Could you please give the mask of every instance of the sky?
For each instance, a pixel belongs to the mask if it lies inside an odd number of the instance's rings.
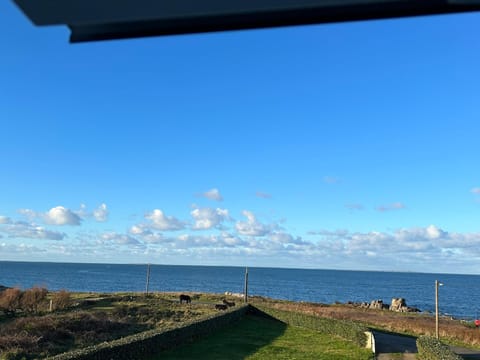
[[[25,261],[222,265],[480,274],[480,241],[480,13],[474,13],[150,38],[69,44],[67,27],[36,27],[10,2],[2,1],[0,11],[0,260]]]

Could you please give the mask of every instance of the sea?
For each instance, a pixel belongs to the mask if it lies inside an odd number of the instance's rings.
[[[439,287],[439,310],[441,314],[460,319],[471,320],[480,316],[480,275],[439,274],[404,272],[353,271],[339,270],[268,268],[250,267],[248,271],[248,295],[256,295],[279,299],[330,304],[338,302],[367,302],[380,299],[389,304],[392,298],[404,298],[408,306],[415,307],[424,312],[434,313],[435,308],[435,280],[440,281],[443,285]],[[147,276],[147,269],[150,268],[149,291],[183,291],[221,293],[243,293],[244,289],[246,268],[238,267],[128,264],[55,263],[47,262],[11,262],[0,261],[0,285],[25,289],[34,286],[43,286],[50,290],[58,290],[63,289],[74,292],[142,292],[146,290]]]

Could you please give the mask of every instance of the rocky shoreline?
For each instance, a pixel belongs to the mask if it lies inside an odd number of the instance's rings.
[[[421,312],[421,310],[415,307],[407,306],[405,298],[392,298],[391,303],[385,303],[380,299],[376,300],[372,300],[370,303],[366,302],[355,302],[349,301],[345,304],[356,307],[370,309],[386,310],[398,312],[406,312],[410,313],[415,312]]]

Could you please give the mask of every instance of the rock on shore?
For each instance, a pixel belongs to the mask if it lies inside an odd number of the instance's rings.
[[[417,308],[407,306],[405,298],[392,298],[391,304],[389,305],[385,303],[380,299],[376,300],[372,300],[370,303],[366,302],[358,303],[351,302],[347,302],[347,304],[360,307],[369,309],[388,310],[398,312],[417,312],[421,311]]]

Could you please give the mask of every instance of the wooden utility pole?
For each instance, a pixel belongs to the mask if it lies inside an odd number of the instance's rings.
[[[439,286],[444,285],[437,280],[435,280],[435,309],[436,321],[435,325],[436,327],[435,329],[436,339],[439,339],[439,290]]]
[[[245,272],[245,277],[244,294],[244,302],[247,303],[248,303],[248,267],[246,267]]]
[[[146,290],[145,292],[147,296],[149,292],[150,273],[150,264],[147,264],[147,268],[146,285]]]

